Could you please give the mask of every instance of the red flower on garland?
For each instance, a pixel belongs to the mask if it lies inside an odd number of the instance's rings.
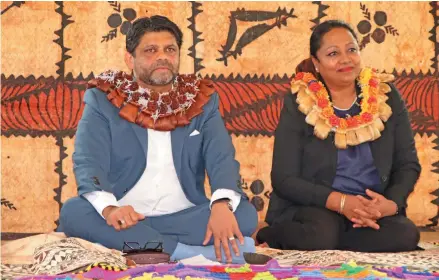
[[[318,92],[322,87],[318,82],[312,82],[311,84],[310,82],[309,89],[314,92]]]
[[[185,95],[182,95],[178,96],[178,101],[181,103],[185,103],[187,101],[187,97]]]
[[[152,91],[150,94],[150,100],[155,101],[155,102],[158,101],[160,96],[159,93]]]
[[[129,90],[131,91],[135,91],[139,89],[139,87],[137,83],[131,83],[129,86]]]
[[[362,114],[361,117],[362,121],[365,123],[369,122],[373,120],[373,115],[370,113],[366,112]]]
[[[170,96],[168,95],[163,95],[161,99],[164,104],[169,105],[172,103],[172,100]]]
[[[134,102],[138,102],[139,98],[140,98],[140,94],[137,92],[133,93],[131,96],[131,100]]]
[[[372,87],[376,88],[378,85],[378,81],[377,80],[372,78],[372,79],[369,80],[369,85]]]
[[[188,86],[182,86],[179,90],[180,95],[183,95],[187,93],[187,92],[191,92],[191,88]]]
[[[368,100],[369,105],[370,104],[375,103],[377,102],[377,98],[374,96],[370,96]]]
[[[317,104],[319,107],[323,109],[324,108],[328,106],[329,105],[329,101],[326,99],[320,98],[319,100],[318,98]]]
[[[157,110],[158,106],[156,102],[152,100],[151,99],[148,103],[147,108],[148,110],[153,112]]]
[[[340,124],[340,118],[335,115],[333,115],[329,117],[329,121],[332,127],[338,127]]]
[[[160,114],[166,114],[168,110],[168,106],[167,105],[162,103],[160,106],[159,111]]]
[[[352,128],[357,126],[358,124],[357,120],[354,118],[350,117],[346,119],[347,124],[348,128]]]
[[[175,119],[176,113],[189,114],[193,114],[202,109],[188,110],[192,105],[198,101],[204,104],[205,101],[196,98],[201,91],[200,86],[202,81],[194,75],[181,75],[177,76],[173,83],[172,89],[168,92],[158,92],[147,88],[143,88],[134,80],[132,76],[119,71],[106,71],[98,76],[90,87],[97,87],[100,85],[110,86],[110,90],[116,90],[118,95],[117,100],[112,96],[111,102],[117,107],[120,108],[123,102],[129,102],[145,111],[149,118],[152,118],[154,123],[160,118],[165,118],[169,116]],[[158,125],[171,130],[173,125],[168,125],[164,123]],[[151,127],[151,122],[145,123],[141,126],[146,127]],[[202,91],[208,90],[210,94],[210,90],[206,88]],[[128,112],[133,114],[133,111]],[[176,125],[181,127],[181,124]]]
[[[121,85],[119,88],[123,90],[125,90],[129,88],[129,83],[125,80]]]
[[[350,147],[375,138],[374,131],[377,127],[373,120],[380,118],[384,120],[384,117],[388,118],[392,112],[382,112],[382,114],[378,114],[378,108],[385,102],[381,97],[384,93],[388,93],[389,88],[380,87],[381,77],[387,82],[391,79],[390,75],[384,76],[376,74],[368,68],[363,68],[358,78],[358,82],[361,92],[361,101],[359,105],[360,112],[354,116],[347,115],[346,117],[340,118],[334,112],[334,105],[331,101],[330,95],[327,89],[323,83],[318,81],[312,73],[304,73],[296,77],[297,81],[292,80],[291,85],[292,93],[301,97],[296,100],[299,105],[299,110],[307,116],[306,122],[314,127],[314,132],[315,136],[321,139],[327,139],[329,130],[335,132],[336,136],[333,142],[338,149],[345,149],[348,141]],[[358,134],[358,139],[351,137],[353,132]],[[307,94],[306,98],[301,96]]]
[[[169,95],[171,98],[172,99],[176,99],[178,95],[177,92],[173,91],[172,90],[169,94]]]
[[[300,72],[296,74],[294,78],[295,80],[299,80],[303,79],[304,75],[304,73],[302,72]]]
[[[171,109],[174,110],[178,109],[180,105],[180,103],[176,100],[178,99],[173,99],[171,105]]]

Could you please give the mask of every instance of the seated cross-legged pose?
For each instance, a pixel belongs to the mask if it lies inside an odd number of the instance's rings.
[[[106,71],[90,82],[84,98],[85,108],[77,130],[73,159],[79,196],[66,201],[61,210],[59,231],[65,232],[67,236],[80,238],[99,243],[107,247],[121,250],[126,242],[137,242],[141,247],[148,242],[158,241],[163,242],[164,251],[170,254],[173,261],[201,254],[210,259],[230,262],[243,263],[243,252],[254,252],[256,246],[250,237],[257,227],[257,214],[240,187],[239,164],[235,159],[235,151],[218,109],[218,96],[214,91],[211,82],[189,75],[178,75],[182,33],[176,24],[161,15],[136,20],[126,36],[126,50],[125,61],[133,75],[115,71]],[[212,196],[210,200],[206,197],[204,185],[206,171],[212,188]]]
[[[407,197],[413,190],[421,171],[406,107],[397,89],[390,82],[393,77],[362,66],[357,37],[349,25],[341,21],[331,20],[320,24],[313,30],[310,40],[310,59],[306,59],[297,67],[295,76],[292,81],[292,94],[286,95],[275,137],[271,177],[273,189],[266,220],[269,225],[257,231],[256,240],[260,243],[266,243],[271,247],[283,249],[314,250],[333,249],[369,252],[391,252],[415,250],[420,237],[417,228],[405,215]]]

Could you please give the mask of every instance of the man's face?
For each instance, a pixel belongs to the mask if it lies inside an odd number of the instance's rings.
[[[161,86],[171,84],[178,74],[179,66],[179,49],[175,38],[169,31],[161,31],[159,32],[148,32],[144,34],[135,50],[135,55],[128,54],[127,63],[128,67],[134,71],[134,76],[143,83],[154,86]]]

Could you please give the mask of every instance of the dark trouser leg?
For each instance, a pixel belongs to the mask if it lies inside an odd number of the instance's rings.
[[[260,230],[257,236],[259,242],[267,242],[270,247],[282,249],[311,250],[328,250],[337,248],[339,241],[340,234],[344,229],[343,217],[329,210],[315,207],[300,207],[291,219],[281,221],[270,226]]]
[[[81,197],[77,197],[69,200],[62,206],[60,217],[60,230],[64,232],[70,237],[77,237],[94,242],[99,243],[109,248],[121,250],[123,246],[123,242],[137,242],[142,246],[149,241],[163,241],[164,248],[165,252],[172,254],[176,247],[178,242],[184,243],[190,245],[201,245],[204,237],[210,212],[208,204],[193,207],[189,209],[172,214],[158,217],[148,217],[133,227],[118,232],[112,227],[107,225],[106,221],[101,217],[87,200]],[[235,213],[243,235],[250,236],[257,226],[257,217],[255,209],[247,201],[242,200],[238,208]]]
[[[341,249],[348,250],[366,252],[393,252],[410,251],[415,250],[420,238],[420,233],[414,224],[407,218],[401,215],[385,217],[378,221],[380,228],[378,231],[371,228],[352,228],[352,223],[346,220],[349,225],[347,227],[347,231],[343,234],[340,246]]]
[[[163,236],[156,230],[152,228],[148,218],[132,227],[125,230],[117,231],[111,226],[107,225],[106,221],[99,215],[95,209],[85,198],[79,197],[75,197],[67,201],[62,207],[60,215],[60,230],[70,237],[78,237],[92,242],[99,243],[106,247],[122,250],[124,242],[137,242],[142,246],[149,241],[163,241],[164,249],[166,253],[172,253],[176,247],[178,242],[176,235],[171,235]]]

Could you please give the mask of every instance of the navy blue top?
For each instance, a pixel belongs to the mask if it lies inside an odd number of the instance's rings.
[[[333,184],[333,188],[343,193],[357,195],[365,195],[365,190],[370,189],[381,194],[383,192],[378,171],[374,164],[369,142],[366,142],[355,146],[350,146],[346,149],[339,149],[337,155],[337,164],[336,175]],[[343,118],[347,115],[358,115],[361,111],[360,106],[355,102],[350,109],[342,110],[334,107],[335,114],[339,117]]]

